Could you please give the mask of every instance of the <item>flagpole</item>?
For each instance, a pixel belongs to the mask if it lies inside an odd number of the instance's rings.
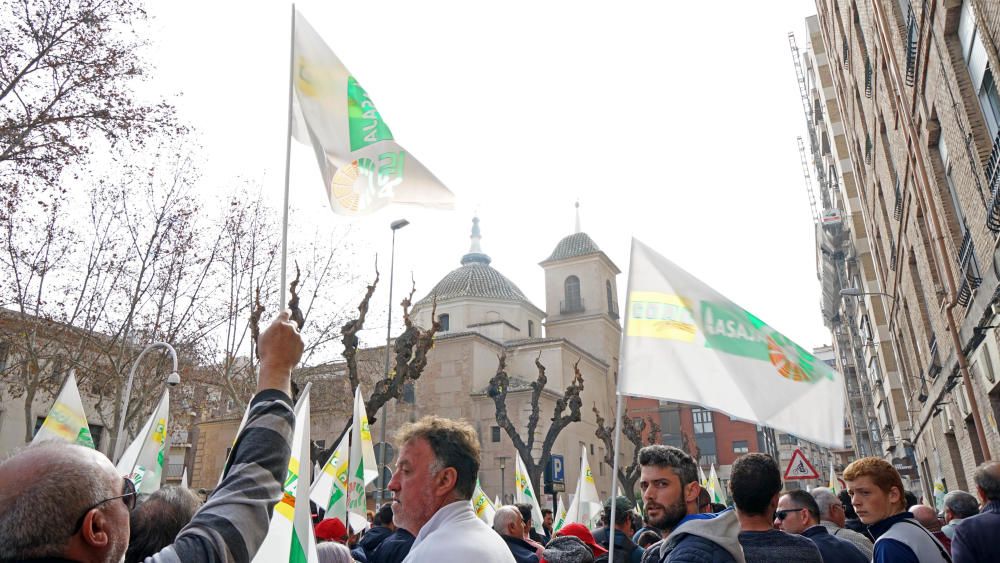
[[[294,1],[291,5],[291,29],[290,40],[287,106],[286,157],[284,179],[284,193],[282,219],[282,229],[280,275],[280,299],[278,309],[279,313],[285,309],[286,304],[288,218],[290,174],[290,158],[292,131],[293,107],[294,46],[295,28],[295,6]]]

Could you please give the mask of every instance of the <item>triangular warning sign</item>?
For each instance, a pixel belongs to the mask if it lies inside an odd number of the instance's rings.
[[[785,480],[794,480],[798,479],[803,480],[819,478],[819,474],[810,462],[806,458],[800,449],[796,448],[792,456],[784,476]]]

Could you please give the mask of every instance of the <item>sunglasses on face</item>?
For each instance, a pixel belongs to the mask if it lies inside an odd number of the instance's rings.
[[[790,513],[805,510],[804,508],[796,508],[792,509],[779,510],[775,512],[775,518],[780,521],[784,521],[788,517]]]
[[[82,527],[86,516],[90,511],[107,502],[119,499],[123,499],[122,500],[130,512],[135,508],[137,497],[137,492],[134,484],[128,477],[123,477],[123,494],[118,496],[108,498],[94,504],[87,508],[78,520],[74,528],[74,534],[78,532]]]

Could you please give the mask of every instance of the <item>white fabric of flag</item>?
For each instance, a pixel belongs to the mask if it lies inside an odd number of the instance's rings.
[[[532,527],[540,533],[544,533],[542,526],[543,522],[543,518],[540,507],[524,462],[519,454],[520,453],[516,453],[515,478],[515,498],[517,503],[529,503],[532,507]]]
[[[160,401],[140,432],[133,441],[126,449],[116,466],[119,473],[130,478],[135,484],[139,494],[144,495],[151,494],[160,488],[166,446],[167,427],[169,415],[169,390],[165,389]]]
[[[324,465],[311,489],[310,498],[326,511],[326,518],[339,517],[342,522],[346,522],[347,506],[346,494],[348,483],[348,463],[349,450],[348,439],[346,435],[337,444],[333,453]]]
[[[189,484],[186,466],[183,470],[180,485],[181,488],[188,488]]]
[[[603,511],[600,497],[597,491],[590,466],[586,446],[581,446],[581,467],[576,490],[567,513],[567,523],[577,523],[588,524]]]
[[[355,392],[353,423],[351,431],[351,440],[349,472],[348,503],[351,512],[365,516],[367,509],[365,487],[377,478],[378,472],[371,434],[360,385]]]
[[[709,484],[708,479],[705,474],[701,465],[699,463],[698,467],[699,483],[703,489],[708,489]]]
[[[842,489],[835,471],[832,459],[829,464],[830,479],[829,484],[829,488],[833,494],[838,495]]]
[[[633,237],[619,388],[619,393],[697,405],[723,412],[732,417],[779,429],[827,446],[842,447],[844,438],[844,386],[841,376],[824,363],[756,317]],[[733,272],[734,276],[746,276],[746,272]]]
[[[286,562],[293,563],[318,563],[318,559],[309,503],[310,479],[310,392],[311,384],[307,384],[295,407],[295,424],[287,473],[281,500],[275,505],[267,535],[252,561],[262,563]]]
[[[727,504],[727,496],[722,486],[713,462],[711,465],[710,472],[708,479],[708,490],[713,503]]]
[[[553,524],[553,533],[557,532],[568,522],[567,518],[568,514],[567,508],[564,502],[562,495],[557,495],[557,509]]]
[[[396,142],[389,128],[367,93],[300,13],[296,11],[294,27],[293,84],[295,93],[293,107],[293,136],[313,148],[318,161],[331,207],[334,212],[347,215],[362,215],[371,213],[391,203],[402,203],[449,209],[454,207],[454,196],[427,168]]]
[[[66,378],[60,391],[41,426],[32,439],[32,444],[48,440],[59,440],[91,448],[95,447],[89,428],[75,375],[75,370],[71,370]]]
[[[480,481],[477,479],[476,487],[472,499],[472,504],[478,518],[485,522],[488,526],[492,526],[497,507],[493,503],[488,497],[482,488]]]

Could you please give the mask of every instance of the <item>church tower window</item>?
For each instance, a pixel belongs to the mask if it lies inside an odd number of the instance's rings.
[[[567,277],[564,283],[565,296],[565,300],[562,308],[564,313],[579,312],[583,310],[583,306],[580,289],[580,281],[577,276],[573,275]]]
[[[441,327],[441,332],[449,331],[450,320],[450,316],[447,314],[442,314],[438,316],[438,322]]]
[[[612,287],[611,281],[606,281],[606,295],[608,311],[609,315],[614,318],[618,318],[618,309],[614,299],[614,293]]]
[[[528,337],[534,337],[534,323],[532,320],[528,320],[528,325],[527,323],[528,331]]]

